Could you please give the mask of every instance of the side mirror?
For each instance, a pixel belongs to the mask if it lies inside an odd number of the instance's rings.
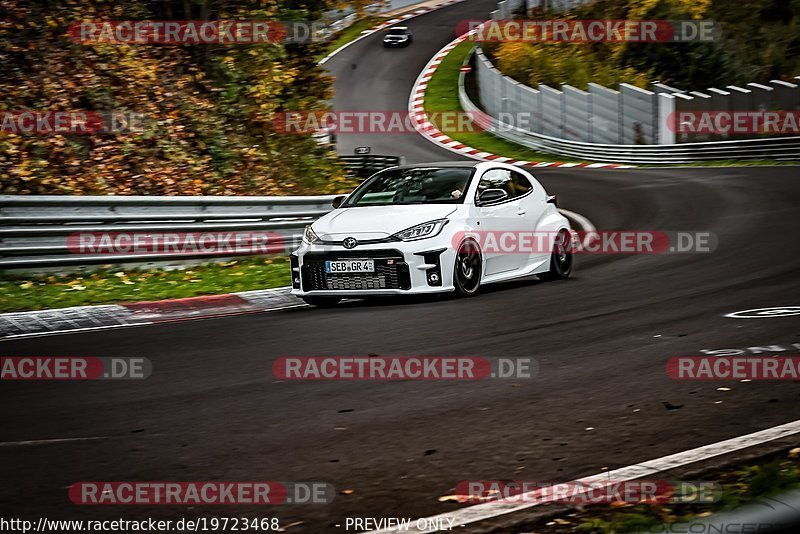
[[[331,204],[334,209],[336,209],[340,207],[340,206],[346,198],[346,196],[344,195],[339,195],[332,200]]]
[[[500,189],[486,189],[479,195],[478,200],[480,205],[497,202],[503,200],[509,196],[504,190]]]
[[[557,196],[555,195],[548,195],[546,201],[547,203],[552,204],[557,207]]]

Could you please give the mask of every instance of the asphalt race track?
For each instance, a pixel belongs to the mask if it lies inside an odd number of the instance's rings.
[[[455,29],[458,21],[484,19],[496,6],[496,0],[469,0],[399,23],[409,28],[413,35],[413,43],[405,48],[383,48],[381,41],[384,32],[374,34],[353,44],[327,62],[326,66],[336,78],[334,106],[337,111],[368,111],[405,113],[408,108],[408,100],[414,82],[429,60],[443,47],[456,38]],[[400,152],[406,157],[407,163],[468,159],[433,144],[415,133],[373,135],[366,134],[342,134],[337,137],[337,150],[343,154],[352,154],[355,147],[370,146],[373,154],[396,154]]]
[[[7,341],[2,343],[3,355],[145,356],[153,362],[153,375],[144,381],[56,382],[5,382],[0,390],[4,414],[0,432],[0,508],[5,516],[60,519],[226,516],[278,517],[289,533],[344,532],[345,517],[421,517],[454,509],[457,505],[438,501],[464,479],[565,480],[635,463],[800,419],[799,393],[795,382],[678,382],[667,378],[664,366],[669,357],[699,354],[699,350],[800,344],[800,316],[751,319],[726,318],[724,314],[747,309],[800,304],[800,239],[796,238],[800,211],[800,173],[796,167],[745,167],[602,170],[542,170],[535,173],[563,207],[584,214],[600,229],[710,231],[719,238],[717,251],[706,254],[581,256],[571,280],[548,283],[529,281],[490,287],[473,299],[393,300],[371,304],[348,302],[333,310],[308,308],[210,320]],[[458,20],[485,16],[494,2],[472,0],[408,21],[416,41],[408,49],[384,50],[376,34],[352,46],[328,63],[337,78],[337,109],[403,110],[414,78],[433,53],[454,37],[452,28]],[[270,480],[331,482],[339,493],[332,505],[272,507],[78,507],[68,501],[66,488],[74,482],[105,480],[202,481]],[[368,355],[535,357],[540,361],[539,377],[533,380],[461,382],[280,382],[272,376],[272,364],[279,356]],[[451,159],[455,156],[414,135],[340,139],[343,153],[360,144],[371,145],[375,153],[401,151],[412,161]],[[459,531],[481,532],[490,527],[479,524]]]

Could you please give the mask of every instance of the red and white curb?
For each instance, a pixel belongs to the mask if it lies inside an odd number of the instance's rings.
[[[323,65],[334,56],[351,45],[387,27],[423,14],[464,1],[465,0],[447,0],[430,6],[426,6],[383,22],[369,29],[362,32],[361,36],[339,47],[318,62],[319,65]]]
[[[457,46],[466,40],[477,31],[477,28],[460,36],[441,49],[428,63],[415,81],[410,95],[408,107],[415,128],[420,134],[433,143],[453,152],[481,161],[495,161],[519,166],[536,167],[553,167],[570,168],[574,167],[595,168],[631,168],[634,166],[626,165],[599,163],[576,163],[552,162],[522,161],[473,148],[451,138],[439,130],[430,122],[427,114],[424,109],[424,99],[427,86],[430,80],[445,57]]]
[[[291,287],[282,287],[273,289],[249,291],[228,294],[113,305],[82,306],[58,309],[0,314],[0,338],[9,339],[101,330],[124,327],[142,326],[170,322],[282,310],[307,305],[290,293]]]

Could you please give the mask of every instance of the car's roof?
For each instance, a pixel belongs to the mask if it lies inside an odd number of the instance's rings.
[[[411,164],[393,167],[395,169],[403,169],[426,168],[436,167],[455,168],[461,167],[462,168],[471,168],[476,166],[482,162],[470,161],[447,161],[445,162],[435,162]]]
[[[395,29],[402,30],[406,30],[409,28],[406,26],[393,26],[389,28],[390,30]]]

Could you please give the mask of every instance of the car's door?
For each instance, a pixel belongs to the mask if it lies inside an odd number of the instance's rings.
[[[522,213],[525,223],[526,232],[536,232],[531,239],[526,239],[524,249],[532,251],[527,256],[525,262],[531,264],[539,261],[548,260],[555,236],[545,232],[538,232],[539,225],[547,210],[547,198],[541,186],[535,179],[531,180],[523,172],[517,171],[511,171],[512,175],[511,182],[512,188],[519,197],[520,207],[518,211]]]
[[[504,168],[493,168],[487,170],[481,177],[478,184],[475,198],[481,237],[480,242],[485,260],[485,274],[489,276],[519,269],[527,265],[530,254],[519,251],[517,243],[520,232],[532,230],[527,216],[528,210],[521,201],[526,193],[521,194],[514,182],[514,172]],[[489,200],[481,196],[488,191],[487,196],[496,197],[495,190],[502,190],[506,195],[502,198]]]

